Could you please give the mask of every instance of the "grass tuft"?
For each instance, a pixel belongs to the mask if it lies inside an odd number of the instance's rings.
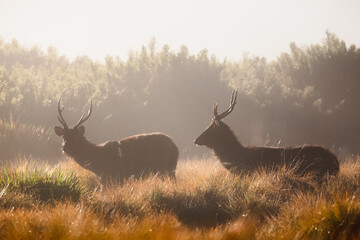
[[[40,165],[33,162],[26,162],[16,167],[12,167],[6,166],[1,169],[0,176],[0,184],[1,194],[0,203],[5,207],[9,205],[16,206],[10,202],[13,202],[19,204],[23,203],[22,206],[28,206],[29,199],[33,199],[42,203],[53,203],[59,201],[69,200],[74,201],[79,201],[81,197],[88,195],[89,190],[81,181],[77,174],[74,172],[62,169],[58,167],[51,167],[46,164]]]

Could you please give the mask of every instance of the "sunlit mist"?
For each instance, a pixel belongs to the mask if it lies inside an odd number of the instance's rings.
[[[45,49],[49,46],[56,47],[61,55],[65,55],[71,59],[79,55],[86,55],[95,60],[102,60],[107,55],[117,55],[125,60],[130,50],[138,49],[152,38],[156,38],[158,47],[167,44],[173,49],[177,49],[182,45],[186,45],[192,53],[196,53],[203,49],[208,49],[210,53],[221,59],[226,58],[232,60],[241,58],[245,52],[270,59],[275,59],[279,53],[287,50],[290,42],[294,41],[299,45],[321,42],[325,30],[335,33],[349,43],[360,43],[360,33],[358,29],[360,2],[355,0],[337,1],[332,0],[310,1],[288,1],[284,0],[268,1],[264,0],[248,1],[214,1],[200,0],[196,1],[188,0],[183,1],[165,0],[145,1],[141,0],[129,1],[90,1],[80,0],[76,1],[16,0],[1,0],[0,5],[0,37],[8,41],[15,38],[28,46],[39,45]]]

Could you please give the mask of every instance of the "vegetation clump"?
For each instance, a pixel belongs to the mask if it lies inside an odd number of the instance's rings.
[[[89,190],[76,173],[68,170],[61,169],[58,167],[51,167],[46,164],[41,165],[34,162],[24,162],[16,167],[5,166],[1,169],[0,176],[0,189],[2,189],[1,193],[0,204],[5,208],[10,206],[14,207],[25,206],[30,206],[38,204],[50,203],[54,204],[59,201],[69,200],[77,203],[83,197],[87,195]],[[22,200],[20,196],[24,198]]]

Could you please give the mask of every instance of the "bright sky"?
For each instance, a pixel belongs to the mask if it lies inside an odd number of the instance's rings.
[[[326,29],[335,34],[348,45],[353,44],[360,48],[360,0],[354,0],[205,0],[54,0],[0,0],[0,38],[8,43],[14,38],[27,47],[39,46],[45,51],[50,46],[55,47],[60,55],[66,55],[70,60],[79,55],[87,55],[93,59],[102,61],[106,55],[118,56],[122,59],[126,60],[130,50],[140,50],[142,45],[147,45],[152,38],[156,39],[156,46],[159,50],[164,44],[168,44],[171,50],[177,51],[181,45],[187,46],[191,54],[196,54],[203,49],[208,49],[209,53],[216,55],[219,59],[240,60],[245,52],[270,59],[274,59],[282,52],[289,51],[289,42],[294,42],[300,46],[321,42],[325,37]]]

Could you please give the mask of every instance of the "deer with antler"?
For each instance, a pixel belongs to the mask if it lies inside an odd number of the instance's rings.
[[[64,153],[72,158],[81,166],[91,171],[100,177],[106,182],[113,179],[122,181],[132,176],[139,177],[149,173],[164,173],[174,177],[179,153],[176,145],[170,137],[161,133],[155,133],[143,134],[132,136],[116,141],[109,141],[102,144],[94,144],[87,140],[84,135],[85,131],[84,122],[88,120],[92,112],[92,102],[89,111],[86,117],[82,116],[75,126],[71,128],[68,126],[62,114],[64,108],[60,108],[60,99],[58,105],[58,120],[63,127],[57,126],[54,129],[56,134],[63,137],[63,143],[62,148]]]
[[[214,111],[211,123],[207,128],[194,142],[198,146],[204,145],[212,150],[225,168],[229,170],[251,172],[259,168],[272,169],[276,169],[282,166],[293,168],[296,174],[303,175],[307,173],[313,173],[317,178],[321,178],[327,175],[336,175],[339,171],[339,163],[337,157],[327,149],[321,146],[311,145],[306,145],[282,148],[283,147],[269,147],[243,146],[238,140],[228,125],[221,120],[230,114],[233,110],[236,103],[237,91],[234,90],[231,97],[230,106],[227,110],[218,115],[217,107],[217,103],[214,104]]]

